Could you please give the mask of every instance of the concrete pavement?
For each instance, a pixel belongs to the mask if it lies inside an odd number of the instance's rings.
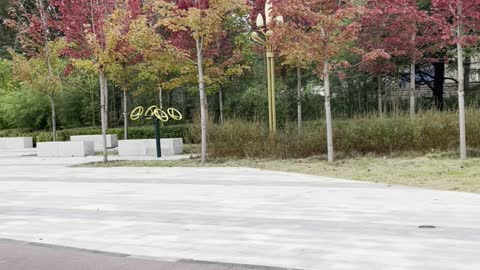
[[[84,161],[80,159],[45,159],[29,156],[0,155],[0,238],[13,239],[155,258],[162,261],[179,261],[183,259],[301,269],[417,269],[428,270],[480,268],[480,195],[394,186],[243,168],[72,168],[66,166]],[[421,229],[420,225],[435,225],[434,229]]]

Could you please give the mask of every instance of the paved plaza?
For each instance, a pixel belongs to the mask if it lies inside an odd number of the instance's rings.
[[[109,260],[137,260],[134,270],[149,270],[148,265],[154,261],[165,263],[165,268],[158,266],[154,269],[235,269],[228,264],[268,266],[289,269],[382,269],[463,270],[480,269],[480,195],[394,186],[243,168],[87,168],[69,167],[75,164],[92,161],[102,157],[76,158],[37,158],[30,151],[0,152],[0,238],[17,241],[0,240],[0,265],[11,263],[20,249],[26,257],[38,254],[61,254],[57,260],[73,257],[79,263],[96,252],[81,253],[78,248],[124,255],[100,259],[99,263]],[[180,268],[186,260],[215,262],[211,268],[194,268],[195,262]],[[48,244],[78,249],[48,248]],[[435,228],[419,228],[423,225],[435,226]],[[96,256],[110,256],[102,253]]]

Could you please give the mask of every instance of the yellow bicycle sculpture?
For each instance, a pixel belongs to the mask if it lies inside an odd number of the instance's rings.
[[[170,119],[177,121],[182,119],[182,115],[177,109],[173,108],[169,108],[165,111],[161,109],[158,106],[155,105],[151,106],[145,110],[143,106],[139,106],[132,110],[130,115],[130,119],[133,121],[137,120],[141,118],[151,119],[154,117],[163,122],[167,122]]]

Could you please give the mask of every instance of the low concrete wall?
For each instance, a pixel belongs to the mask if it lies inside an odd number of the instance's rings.
[[[79,135],[77,136],[71,136],[70,139],[72,141],[89,141],[94,143],[94,149],[96,152],[103,151],[103,142],[102,135]],[[107,134],[109,135],[106,135],[107,148],[113,148],[118,146],[118,140],[117,135],[113,135]]]
[[[140,139],[138,140],[120,140],[118,149],[120,156],[156,156],[156,143],[155,139]],[[161,148],[162,156],[171,156],[181,154],[183,151],[183,138],[169,138],[167,139],[161,139]]]
[[[77,141],[71,142],[47,142],[37,143],[37,155],[40,157],[82,157],[94,155],[94,143],[86,141]]]
[[[4,138],[0,138],[0,149],[22,149],[33,148],[33,141],[32,137],[6,137]]]

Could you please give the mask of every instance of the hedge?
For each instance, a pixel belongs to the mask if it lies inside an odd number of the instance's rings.
[[[161,127],[160,132],[162,138],[183,138],[185,143],[194,143],[196,136],[192,136],[192,124],[182,124],[180,125],[172,125]],[[48,131],[31,131],[23,129],[10,129],[6,130],[0,130],[0,137],[18,137],[20,136],[33,137],[34,142],[52,141],[52,132]],[[57,131],[57,141],[66,141],[70,139],[70,136],[79,135],[90,135],[101,134],[101,128],[97,127],[87,127],[85,128],[79,128],[60,130]],[[129,139],[146,139],[155,137],[155,132],[153,126],[143,126],[141,127],[130,127],[128,130],[128,135]],[[123,139],[124,132],[123,128],[112,128],[107,130],[107,134],[116,134],[119,139]]]

